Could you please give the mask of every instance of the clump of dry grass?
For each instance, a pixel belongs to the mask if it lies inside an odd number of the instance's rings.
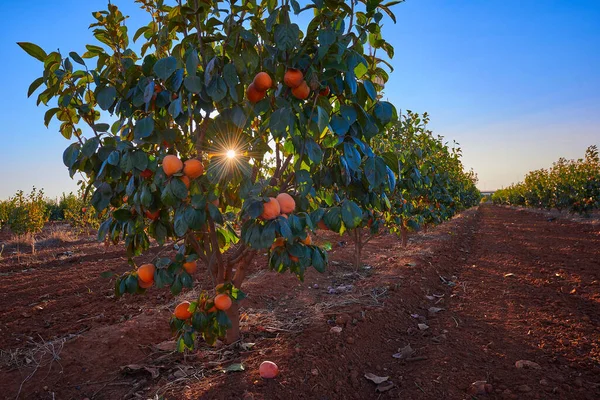
[[[16,398],[19,398],[23,385],[34,376],[39,369],[57,362],[60,366],[60,355],[67,338],[63,338],[50,341],[44,341],[40,336],[40,342],[28,341],[28,348],[21,348],[10,351],[0,350],[0,365],[4,366],[10,369],[32,368],[31,372],[21,383]]]
[[[9,240],[5,243],[6,247],[10,247],[13,248],[31,246],[31,245],[33,238],[31,234],[17,235],[13,234]]]
[[[37,245],[40,247],[56,247],[68,243],[75,241],[78,239],[76,234],[66,225],[60,226],[52,226],[44,236],[42,240],[38,240]]]

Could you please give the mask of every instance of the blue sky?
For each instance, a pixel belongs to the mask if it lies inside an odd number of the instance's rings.
[[[464,163],[479,173],[481,189],[495,189],[520,180],[527,171],[548,166],[559,157],[576,158],[582,156],[587,146],[600,142],[600,1],[478,0],[409,0],[395,7],[398,23],[385,22],[384,35],[395,47],[394,71],[386,88],[387,96],[398,108],[430,113],[432,120],[429,127],[449,140],[457,140],[463,149]],[[44,107],[36,107],[34,98],[25,97],[29,84],[41,74],[41,64],[16,46],[16,41],[31,41],[48,51],[58,48],[64,53],[73,50],[83,54],[85,44],[93,41],[88,25],[92,22],[91,12],[106,8],[106,0],[34,0],[26,2],[0,0],[0,60],[0,74],[4,79],[0,107],[0,170],[4,171],[0,183],[0,200],[20,189],[27,191],[34,185],[53,197],[76,188],[62,163],[62,152],[69,143],[58,133],[56,123],[47,130],[43,124]],[[128,25],[131,33],[145,22],[145,15],[132,0],[113,0],[130,18]]]

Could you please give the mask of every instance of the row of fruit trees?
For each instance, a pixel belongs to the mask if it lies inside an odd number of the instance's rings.
[[[600,209],[600,160],[597,146],[590,146],[586,151],[583,158],[575,160],[569,160],[561,158],[548,169],[542,169],[529,172],[525,177],[524,181],[497,191],[493,194],[492,199],[495,204],[533,207],[547,209],[566,210],[570,212],[588,215],[594,211]]]
[[[245,296],[241,290],[251,259],[268,250],[268,267],[279,272],[289,271],[302,279],[308,267],[323,271],[327,264],[327,250],[314,244],[310,234],[322,228],[353,238],[359,266],[362,248],[377,232],[390,231],[406,236],[406,232],[440,222],[480,201],[474,173],[464,171],[459,147],[450,147],[426,128],[429,117],[410,112],[402,114],[382,96],[395,49],[382,37],[382,23],[396,18],[390,8],[400,1],[363,0],[357,1],[315,0],[302,6],[296,0],[232,1],[181,0],[168,6],[163,0],[136,0],[149,15],[149,23],[134,32],[131,43],[125,17],[114,4],[94,14],[93,33],[99,44],[87,45],[85,54],[48,52],[31,43],[20,43],[21,47],[44,64],[43,75],[31,84],[29,96],[41,86],[37,104],[51,105],[44,118],[47,126],[53,118],[59,121],[61,134],[72,142],[62,157],[71,174],[85,174],[93,208],[107,217],[99,227],[99,239],[125,244],[132,270],[116,279],[116,294],[141,293],[153,286],[170,288],[174,294],[193,286],[193,276],[199,265],[214,284],[214,290],[202,291],[196,301],[178,305],[171,323],[178,336],[180,350],[192,347],[199,336],[210,344],[220,337],[231,343],[239,338],[239,300]],[[173,253],[138,267],[136,260],[151,246],[151,242],[175,244]],[[307,21],[302,29],[295,21]]]
[[[86,232],[90,229],[97,229],[105,213],[98,215],[90,205],[83,192],[63,194],[59,200],[54,200],[46,198],[43,190],[39,190],[34,187],[31,192],[27,194],[20,190],[6,200],[0,201],[0,229],[7,227],[19,239],[30,238],[32,253],[35,253],[35,243],[36,235],[40,233],[48,221],[62,221],[69,224],[71,228],[77,232]],[[21,240],[17,240],[18,245]]]

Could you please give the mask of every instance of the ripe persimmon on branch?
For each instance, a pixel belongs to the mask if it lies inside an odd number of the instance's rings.
[[[84,54],[48,52],[31,43],[18,43],[25,51],[43,63],[43,75],[30,85],[29,96],[40,88],[36,103],[50,106],[44,117],[45,126],[56,120],[62,135],[71,142],[62,157],[72,177],[77,171],[87,175],[92,204],[98,213],[107,212],[110,217],[99,227],[99,239],[107,238],[115,244],[124,241],[133,270],[115,280],[116,294],[137,293],[168,285],[174,294],[193,286],[194,265],[198,262],[215,283],[215,289],[203,290],[195,301],[178,306],[171,322],[179,337],[179,349],[191,348],[198,336],[210,343],[223,336],[229,343],[239,339],[239,299],[248,264],[260,252],[269,250],[269,268],[279,272],[290,271],[302,279],[307,268],[324,271],[328,254],[309,240],[309,232],[323,221],[337,230],[356,228],[368,209],[390,210],[384,194],[391,184],[387,163],[372,151],[372,143],[397,119],[394,105],[382,100],[382,86],[389,79],[385,60],[375,56],[377,48],[393,58],[393,47],[382,37],[382,22],[396,19],[390,8],[400,1],[350,1],[316,0],[301,7],[298,1],[179,1],[137,0],[150,21],[130,36],[126,17],[111,3],[105,11],[94,12],[93,34],[98,43],[87,45]],[[168,240],[184,240],[175,254],[153,260],[152,275],[141,274],[135,259],[149,249],[151,238],[162,245]],[[311,19],[301,28],[296,22],[301,14]]]

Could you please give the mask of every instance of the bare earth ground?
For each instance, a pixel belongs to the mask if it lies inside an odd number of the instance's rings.
[[[243,290],[250,296],[243,302],[243,344],[234,346],[200,347],[198,351],[184,357],[172,352],[168,322],[170,311],[178,300],[167,291],[153,289],[144,296],[112,297],[112,280],[98,277],[105,270],[121,272],[128,269],[124,253],[114,246],[107,249],[86,239],[43,249],[37,256],[23,257],[19,263],[14,255],[4,253],[0,266],[0,397],[30,399],[152,399],[157,392],[169,399],[522,399],[600,399],[600,228],[560,218],[551,221],[543,214],[486,205],[469,211],[427,233],[413,236],[405,249],[395,237],[385,235],[370,242],[365,253],[365,268],[355,272],[351,266],[351,245],[343,242],[348,239],[325,234],[316,240],[333,242],[332,265],[324,275],[311,270],[303,283],[292,276],[265,271],[265,257],[257,258]],[[257,368],[264,359],[276,362],[282,373],[270,382],[259,378]],[[390,378],[379,386],[363,377],[367,373]],[[490,393],[478,395],[476,381],[487,381]],[[519,359],[535,362],[534,368],[516,368]],[[198,277],[199,285],[206,285],[203,275]],[[56,256],[68,250],[75,254]]]

